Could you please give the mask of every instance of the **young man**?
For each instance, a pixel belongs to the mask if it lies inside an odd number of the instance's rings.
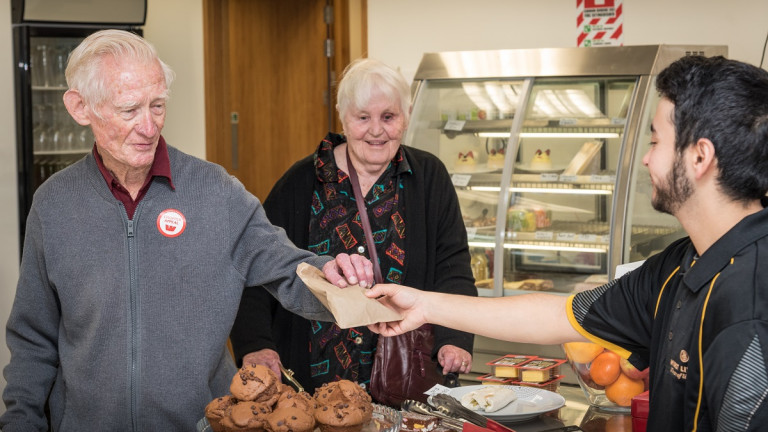
[[[499,298],[470,298],[429,293],[392,285],[377,285],[367,293],[371,297],[388,296],[382,300],[404,313],[403,321],[373,325],[372,330],[391,336],[429,322],[506,340],[547,344],[591,340],[618,351],[639,369],[651,366],[649,431],[713,430],[762,431],[768,423],[768,210],[765,196],[768,189],[768,72],[737,61],[696,56],[679,59],[659,74],[656,85],[662,97],[652,124],[652,143],[643,161],[649,171],[653,187],[652,203],[657,210],[675,215],[690,236],[676,242],[632,272],[604,286],[568,297],[538,294]]]
[[[146,41],[126,31],[108,30],[89,35],[71,55],[66,73],[69,89],[63,97],[68,111],[79,124],[91,126],[96,142],[92,154],[46,181],[36,192],[28,223],[16,297],[7,326],[7,341],[12,359],[3,372],[7,382],[3,397],[7,410],[0,419],[0,429],[7,432],[51,429],[70,431],[193,431],[209,400],[227,393],[236,368],[226,346],[244,286],[264,285],[287,309],[313,319],[334,319],[298,279],[295,270],[301,261],[323,267],[329,280],[343,286],[340,268],[349,276],[360,271],[369,281],[372,277],[371,266],[359,257],[345,256],[333,261],[296,248],[279,228],[270,225],[258,200],[219,166],[191,157],[167,145],[161,135],[172,73]]]

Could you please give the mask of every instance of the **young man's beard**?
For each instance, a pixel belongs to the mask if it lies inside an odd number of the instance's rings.
[[[674,161],[673,168],[667,176],[665,184],[660,184],[656,186],[656,194],[652,201],[652,207],[658,211],[674,215],[680,207],[692,194],[694,189],[692,184],[685,174],[682,157],[679,154]]]

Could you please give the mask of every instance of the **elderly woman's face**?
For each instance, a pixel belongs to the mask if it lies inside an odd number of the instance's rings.
[[[350,155],[353,159],[357,168],[372,171],[383,171],[399,148],[403,134],[407,126],[406,114],[402,112],[399,99],[392,100],[381,92],[375,91],[372,96],[367,106],[359,108],[350,107],[345,114],[342,121],[348,144]]]

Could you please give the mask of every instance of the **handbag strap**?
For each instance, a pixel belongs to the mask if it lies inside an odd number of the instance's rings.
[[[364,198],[361,191],[357,174],[355,169],[349,156],[349,144],[347,144],[346,151],[346,156],[349,176],[364,232],[367,245],[369,252],[369,256],[373,264],[375,283],[382,283],[383,280],[379,266],[379,263],[366,208]]]

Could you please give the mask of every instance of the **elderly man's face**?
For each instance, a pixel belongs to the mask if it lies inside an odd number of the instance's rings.
[[[102,106],[96,108],[101,118],[92,112],[88,114],[98,151],[102,158],[106,167],[120,178],[129,172],[148,171],[154,159],[154,155],[164,123],[166,111],[167,90],[162,67],[157,63],[150,65],[132,60],[118,59],[104,59],[103,73],[107,76],[108,96]]]

